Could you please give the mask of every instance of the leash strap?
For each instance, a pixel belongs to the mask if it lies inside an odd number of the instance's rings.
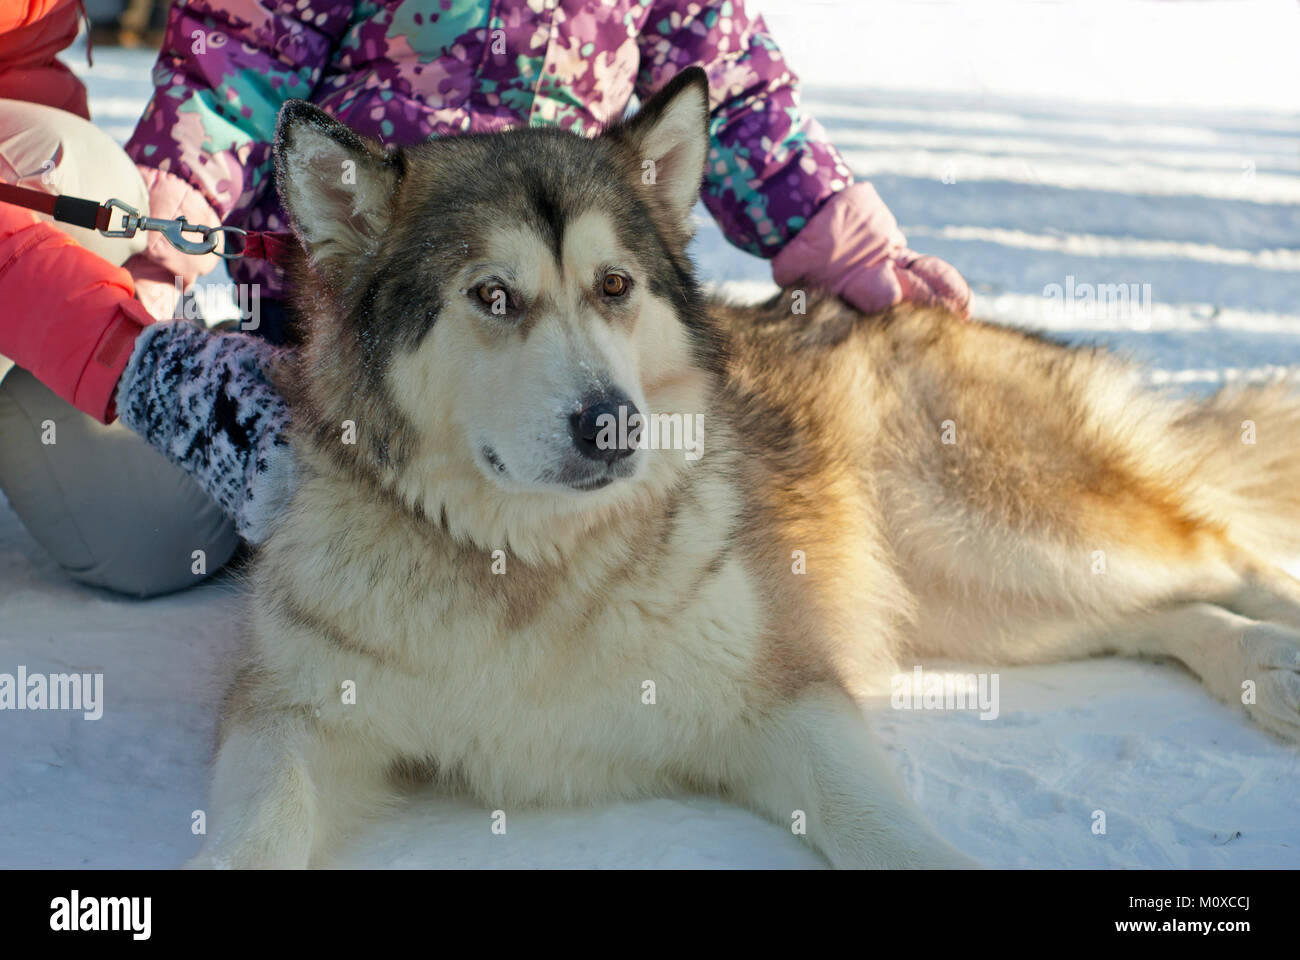
[[[16,205],[48,215],[57,221],[97,231],[108,237],[132,238],[139,230],[159,232],[174,247],[184,253],[195,255],[214,253],[225,259],[264,259],[276,264],[284,264],[297,242],[292,233],[247,231],[233,226],[211,227],[189,223],[185,218],[167,219],[142,216],[138,210],[117,199],[111,199],[102,204],[86,199],[52,194],[0,182],[0,202]],[[122,227],[109,229],[115,209],[123,212]],[[242,238],[242,250],[229,250],[231,235]],[[216,249],[221,240],[221,250]]]
[[[284,265],[298,245],[297,239],[292,232],[258,231],[246,232],[243,238],[244,244],[243,249],[237,255],[249,259],[263,259],[277,265]]]
[[[57,221],[92,230],[102,230],[108,227],[111,216],[111,209],[85,199],[49,194],[0,182],[0,201],[25,207],[48,215]]]

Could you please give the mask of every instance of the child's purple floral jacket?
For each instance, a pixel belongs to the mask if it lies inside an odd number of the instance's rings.
[[[187,216],[192,223],[220,221],[253,230],[286,230],[286,217],[272,185],[271,141],[279,106],[289,98],[309,99],[366,136],[407,145],[445,134],[493,131],[524,124],[552,124],[587,135],[620,118],[633,94],[643,99],[684,66],[699,62],[710,74],[712,140],[702,197],[732,244],[763,257],[775,257],[832,197],[853,184],[850,171],[819,125],[799,106],[797,82],[759,16],[749,14],[742,0],[277,0],[175,0],[155,72],[155,93],[126,148],[147,178],[153,216]],[[261,282],[264,296],[280,296],[283,278],[265,262],[231,261],[230,271],[236,282]],[[147,255],[189,280],[212,265],[210,258],[179,258],[154,236]],[[792,252],[784,273],[795,275],[814,267],[814,230]],[[867,245],[895,257],[904,241],[881,203],[888,233]],[[883,271],[892,277],[916,257],[904,250],[903,266]]]

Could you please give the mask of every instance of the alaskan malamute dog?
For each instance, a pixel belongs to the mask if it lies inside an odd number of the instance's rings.
[[[685,253],[708,146],[706,75],[695,67],[681,72],[635,116],[591,140],[546,128],[457,137],[386,152],[302,101],[283,107],[276,142],[277,183],[306,253],[295,284],[307,341],[288,377],[303,482],[257,562],[248,655],[226,703],[207,844],[195,865],[302,867],[329,863],[351,830],[395,796],[394,773],[427,769],[472,792],[491,810],[700,791],[726,796],[786,827],[804,821],[807,839],[836,867],[970,866],[919,817],[874,741],[854,697],[929,657],[1027,664],[1110,652],[1174,657],[1201,677],[1211,693],[1287,739],[1300,735],[1300,586],[1274,564],[1300,552],[1300,399],[1280,388],[1226,392],[1202,405],[1149,395],[1119,359],[910,305],[867,317],[818,292],[788,290],[761,307],[736,307],[704,297]]]

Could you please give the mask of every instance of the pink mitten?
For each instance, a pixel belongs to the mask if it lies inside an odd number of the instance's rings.
[[[964,317],[970,317],[971,290],[955,268],[934,256],[920,256],[906,247],[906,241],[893,216],[871,184],[864,182],[853,185],[832,197],[772,261],[774,279],[781,287],[806,282],[832,291],[867,314],[882,311],[900,302],[942,305]]]

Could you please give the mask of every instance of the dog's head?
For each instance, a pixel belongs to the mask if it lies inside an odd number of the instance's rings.
[[[549,128],[447,138],[393,151],[368,142],[308,103],[292,100],[281,111],[275,146],[277,186],[306,257],[295,279],[298,312],[308,325],[296,407],[312,436],[340,462],[394,490],[410,508],[444,518],[454,532],[480,543],[545,553],[560,524],[597,516],[634,497],[665,490],[688,465],[719,354],[685,250],[707,153],[708,91],[704,71],[694,67],[679,74],[632,118],[591,140]],[[680,438],[666,449],[662,433]]]

